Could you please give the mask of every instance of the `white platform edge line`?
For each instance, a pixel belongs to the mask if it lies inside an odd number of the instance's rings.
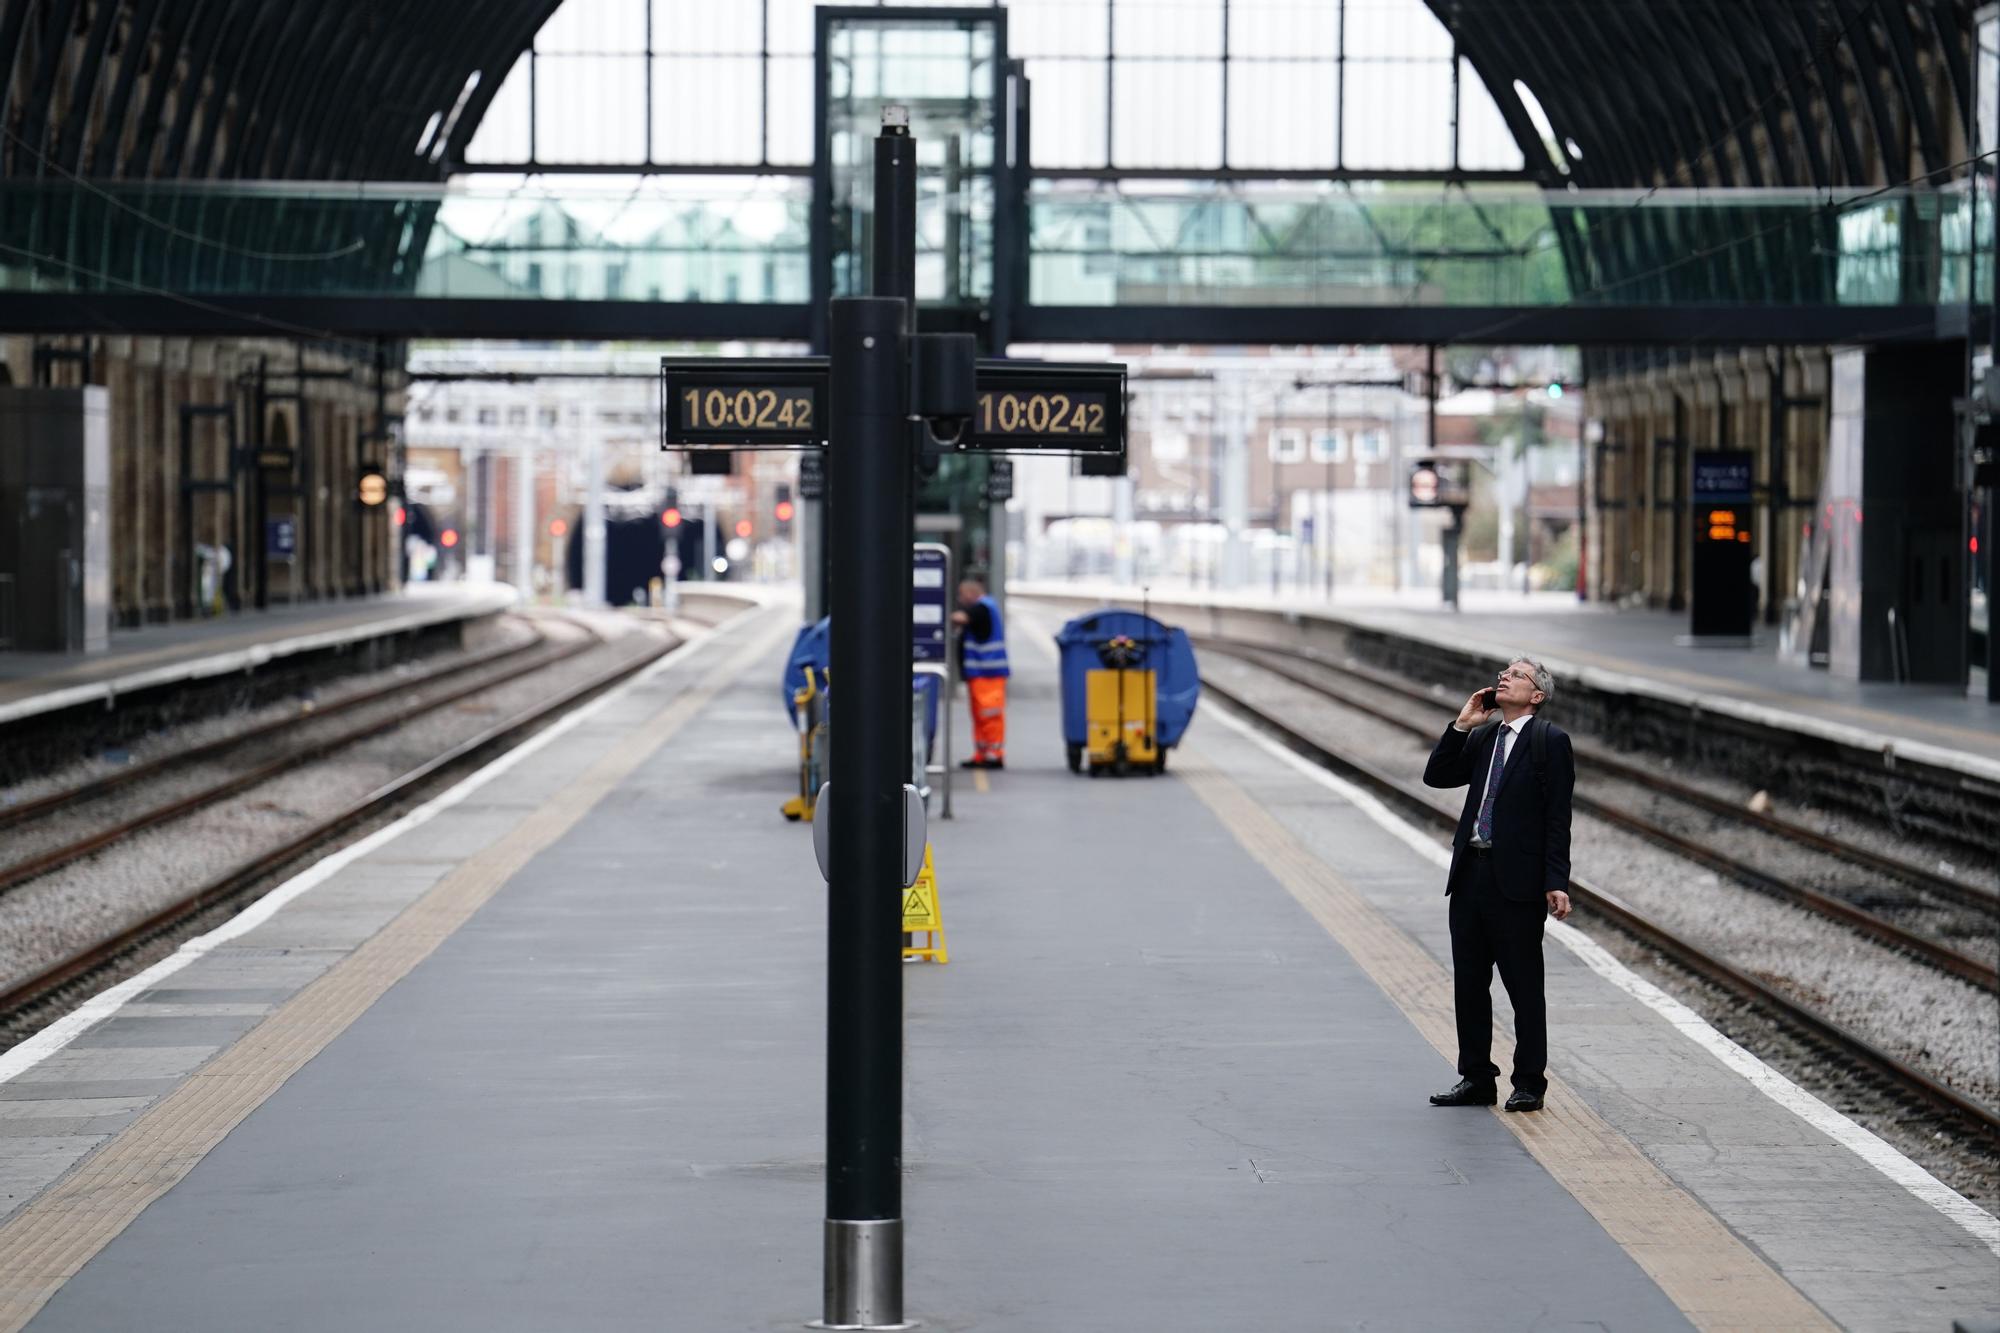
[[[259,667],[282,657],[425,628],[455,620],[472,620],[503,613],[515,606],[518,597],[494,594],[451,606],[407,611],[390,619],[310,632],[205,657],[193,657],[109,679],[72,686],[0,705],[0,724],[92,702],[112,702],[119,696],[164,684],[210,678]]]
[[[1633,972],[1574,926],[1550,921],[1548,931],[1590,969],[1643,1004],[1761,1092],[1971,1234],[2000,1257],[2000,1220],[1943,1183],[1887,1142],[1805,1090],[1707,1023],[1699,1014]],[[1361,810],[1368,817],[1439,868],[1449,868],[1450,852],[1367,792],[1306,760],[1222,709],[1210,709],[1215,719]]]
[[[9,1081],[39,1064],[118,1012],[133,998],[231,940],[246,934],[353,862],[438,816],[650,679],[689,660],[719,640],[738,621],[765,609],[753,604],[713,627],[710,633],[682,645],[581,708],[570,713],[421,806],[362,839],[333,852],[256,901],[216,929],[189,940],[160,962],[90,998],[75,1010],[0,1055],[0,1082]]]

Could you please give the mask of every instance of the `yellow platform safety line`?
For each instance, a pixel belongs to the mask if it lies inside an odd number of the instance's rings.
[[[486,846],[469,854],[399,915],[158,1101],[0,1226],[0,1333],[16,1333],[80,1270],[151,1204],[189,1174],[230,1132],[456,932],[535,857],[546,852],[779,644],[785,627],[764,621],[673,698],[614,737],[598,739],[590,731],[571,736],[565,744],[600,749],[587,768]],[[634,692],[627,707],[643,707],[652,696]]]
[[[1837,1326],[1777,1269],[1557,1077],[1551,1076],[1544,1110],[1528,1115],[1493,1113],[1554,1179],[1566,1189],[1700,1331],[1711,1333],[1830,1333]],[[1452,978],[1443,965],[1308,847],[1221,768],[1197,753],[1180,765],[1183,780],[1245,848],[1320,924],[1446,1060],[1457,1054]],[[1513,1043],[1496,1023],[1492,1056],[1504,1069]]]
[[[905,944],[903,959],[931,960],[943,964],[949,961],[946,939],[942,925],[937,882],[931,846],[927,842],[921,871],[915,883],[903,891],[902,930],[906,936],[925,935],[925,945]]]

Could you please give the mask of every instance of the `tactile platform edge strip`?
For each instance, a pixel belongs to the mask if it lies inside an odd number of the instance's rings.
[[[1543,1112],[1500,1116],[1506,1126],[1697,1327],[1715,1333],[1731,1330],[1832,1330],[1836,1325],[1697,1200],[1673,1182],[1632,1143],[1558,1080],[1551,1078]],[[1440,1054],[1455,1059],[1456,1035],[1450,976],[1425,950],[1359,894],[1230,779],[1197,753],[1183,753],[1179,775],[1249,852],[1311,913]],[[1512,1039],[1496,1025],[1495,1058],[1504,1068]]]
[[[389,924],[164,1098],[0,1228],[0,1333],[17,1331],[150,1204],[188,1174],[226,1135],[473,915],[515,872],[574,825],[597,803],[775,645],[780,633],[766,626],[591,764],[581,776],[491,845],[470,857]]]

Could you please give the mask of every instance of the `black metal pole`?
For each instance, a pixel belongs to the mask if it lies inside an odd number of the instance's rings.
[[[1987,180],[1986,198],[1993,235],[1988,316],[1989,374],[2000,374],[2000,165],[1988,158],[1984,170]],[[2000,487],[1988,485],[1982,500],[1981,517],[1985,531],[1976,535],[1982,544],[1979,557],[1986,562],[1986,588],[1989,609],[2000,594]],[[2000,702],[2000,619],[1989,610],[1985,658],[1988,702]],[[1981,30],[1991,27],[1982,23]]]
[[[892,1327],[902,1322],[901,1124],[902,1070],[901,903],[904,795],[909,759],[909,551],[906,543],[881,539],[908,530],[908,430],[902,390],[906,305],[899,300],[866,296],[831,303],[828,545],[837,557],[831,588],[830,680],[838,695],[841,741],[833,747],[830,778],[826,1194],[823,1322],[837,1327]]]
[[[912,337],[918,329],[915,284],[918,177],[916,142],[909,132],[907,107],[886,105],[874,147],[873,206],[875,220],[871,258],[871,291],[874,296],[902,299],[904,306],[904,332]],[[906,428],[905,491],[906,544],[913,550],[916,540],[916,493],[919,485],[926,426],[911,422]],[[901,582],[902,621],[908,626],[913,616],[912,582],[906,573]],[[921,787],[926,780],[920,765],[912,761],[908,780]],[[906,945],[912,938],[905,933],[898,938]],[[951,263],[951,249],[947,245],[947,264]],[[950,189],[945,193],[949,210]]]
[[[914,302],[917,177],[916,148],[901,108],[887,108],[875,145],[874,168],[874,219],[871,282],[872,294]],[[916,313],[912,304],[905,308],[905,320],[913,327]]]
[[[885,106],[881,127],[874,145],[873,205],[874,217],[870,291],[875,296],[904,301],[904,333],[916,333],[915,263],[916,259],[916,207],[918,184],[916,144],[909,131],[906,107]],[[904,429],[908,456],[904,486],[911,494],[905,528],[910,545],[916,541],[914,492],[917,484],[916,466],[920,457],[922,424],[910,424]],[[910,615],[910,580],[905,576],[900,587],[905,619]]]
[[[267,385],[267,358],[260,358],[256,373],[253,407],[251,466],[252,510],[251,531],[248,538],[252,546],[255,577],[254,608],[260,611],[268,608],[269,554],[265,528],[268,515],[267,479],[263,459],[268,436],[269,399]]]
[[[1459,587],[1461,539],[1463,531],[1464,506],[1454,505],[1449,508],[1449,521],[1442,534],[1442,564],[1441,591],[1443,603],[1455,611],[1459,609]]]
[[[1674,437],[1672,452],[1674,470],[1672,507],[1670,512],[1671,530],[1671,589],[1668,601],[1668,610],[1675,612],[1686,610],[1687,601],[1683,591],[1684,549],[1693,536],[1689,528],[1693,511],[1686,500],[1689,483],[1689,465],[1686,453],[1686,402],[1676,394],[1673,409]]]

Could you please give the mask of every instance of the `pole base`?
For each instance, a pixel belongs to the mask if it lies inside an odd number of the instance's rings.
[[[821,1329],[864,1330],[897,1330],[918,1328],[917,1322],[903,1319],[903,1224],[900,1218],[862,1221],[827,1219],[824,1223],[823,1290],[823,1316],[806,1327]]]

